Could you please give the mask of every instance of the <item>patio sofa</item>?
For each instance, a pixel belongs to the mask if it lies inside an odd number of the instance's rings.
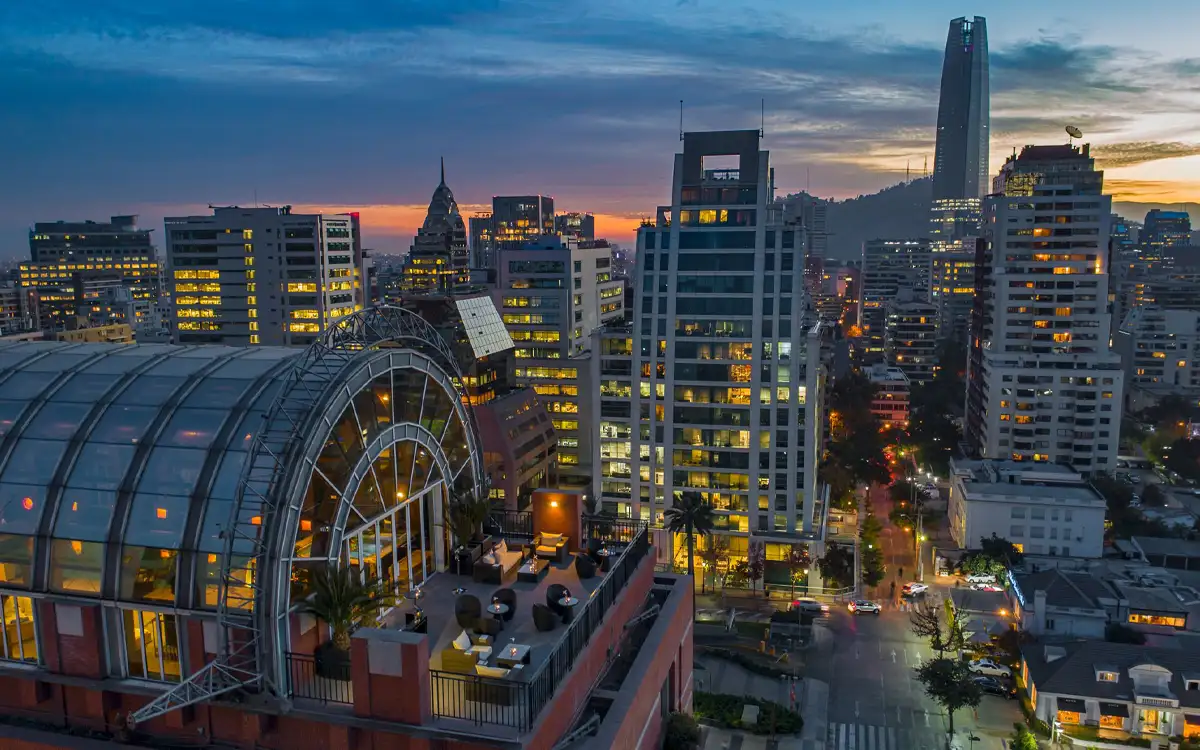
[[[539,558],[547,559],[562,563],[566,562],[568,557],[568,539],[565,535],[542,532],[533,540],[534,553]]]

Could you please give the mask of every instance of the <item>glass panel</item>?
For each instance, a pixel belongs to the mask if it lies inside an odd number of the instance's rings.
[[[0,584],[11,586],[26,588],[30,586],[33,548],[33,537],[13,534],[0,534]]]
[[[419,420],[423,391],[427,377],[423,372],[411,369],[393,370],[394,386],[393,399],[395,403],[395,423],[401,423],[408,422],[415,423]]]
[[[410,564],[410,557],[409,546],[410,542],[409,508],[413,507],[411,503],[398,511],[395,517],[396,528],[397,570],[397,579],[400,590],[406,591],[412,588],[412,572]]]
[[[86,373],[73,375],[50,399],[54,402],[76,402],[94,404],[116,383],[117,379],[112,376]]]
[[[230,500],[236,500],[243,468],[248,454],[239,452],[227,452],[222,458],[220,467],[216,473],[209,494],[210,498],[220,498]]]
[[[155,447],[152,452],[139,482],[139,489],[152,490],[158,494],[188,496],[193,492],[207,455],[206,451],[181,448]]]
[[[417,443],[410,441],[404,441],[393,446],[391,450],[396,451],[398,457],[394,469],[396,476],[395,498],[398,502],[402,502],[411,496],[410,480],[412,475],[412,466]]]
[[[28,359],[44,352],[45,348],[39,345],[30,343],[32,344],[20,344],[7,346],[0,349],[0,370],[7,370],[16,368]]]
[[[175,586],[177,553],[173,550],[133,546],[128,546],[123,549],[119,595],[123,600],[173,604],[175,600]]]
[[[180,354],[195,354],[208,356],[172,356],[157,364],[147,371],[147,376],[159,377],[168,376],[189,376],[210,364],[214,356],[225,356],[225,352],[200,351],[180,352]]]
[[[144,613],[144,617],[157,621],[157,637],[153,642],[149,642],[146,650],[148,662],[152,664],[161,659],[161,666],[160,679],[171,682],[178,682],[181,677],[181,670],[178,633],[175,614]]]
[[[52,539],[50,567],[51,590],[57,591],[99,595],[101,591],[101,582],[105,544],[97,542],[88,542],[76,540]]]
[[[373,462],[374,473],[379,486],[381,499],[386,507],[392,508],[399,504],[396,497],[394,468],[391,455],[393,448],[388,447]]]
[[[109,405],[89,436],[89,442],[136,444],[143,436],[151,423],[159,412],[158,407],[123,405]]]
[[[279,358],[252,358],[243,355],[221,366],[214,372],[213,377],[224,379],[238,379],[253,380],[264,374],[279,363]]]
[[[146,678],[145,662],[143,652],[143,636],[140,613],[134,610],[124,610],[122,614],[124,627],[127,675],[136,678]]]
[[[0,391],[6,399],[17,401],[26,401],[34,399],[47,387],[53,382],[53,378],[43,373],[23,372],[16,372],[0,384]]]
[[[54,523],[53,537],[64,539],[76,539],[99,542],[106,541],[111,518],[116,501],[116,492],[69,488],[65,488],[59,503],[59,511]]]
[[[453,411],[450,399],[440,385],[430,377],[421,414],[421,425],[431,432],[435,439],[440,440],[445,429],[446,423]]]
[[[124,542],[128,544],[167,549],[178,549],[181,544],[183,531],[188,514],[189,498],[178,496],[168,496],[139,492],[133,500],[128,524],[124,533]]]
[[[434,461],[433,457],[430,451],[418,445],[416,457],[414,463],[414,469],[409,492],[409,497],[415,496],[424,489],[428,481],[430,470],[433,465]]]
[[[338,422],[332,430],[330,436],[341,449],[348,466],[352,469],[364,451],[364,445],[362,439],[362,431],[351,406],[347,406]]]
[[[462,421],[456,413],[451,420],[448,428],[441,442],[442,449],[446,455],[452,471],[456,471],[467,461],[470,454]]]
[[[196,589],[199,606],[206,609],[216,609],[218,605],[221,574],[220,554],[214,552],[196,554]]]
[[[337,512],[340,500],[340,493],[328,484],[321,476],[314,472],[302,508],[294,554],[298,557],[325,556],[329,554],[329,531]]]
[[[26,373],[60,373],[74,367],[83,361],[94,356],[94,352],[82,353],[56,353],[31,362],[21,370]]]
[[[5,657],[10,660],[37,663],[38,659],[35,631],[35,618],[33,601],[30,597],[0,595],[0,616],[3,622]]]
[[[379,571],[383,580],[388,584],[391,589],[395,591],[395,542],[394,535],[395,517],[392,515],[380,520],[378,527],[378,555]]]
[[[13,424],[28,405],[27,401],[0,401],[0,439],[9,432]],[[3,386],[0,386],[1,393]]]
[[[212,443],[229,412],[209,409],[189,409],[181,408],[175,412],[165,429],[156,441],[157,445],[207,449]]]
[[[124,374],[144,364],[155,355],[151,354],[141,353],[131,356],[122,351],[114,351],[112,355],[104,357],[85,368],[84,372],[88,375],[119,375]],[[109,377],[108,382],[113,383],[116,379]],[[139,351],[144,347],[138,346]]]
[[[79,426],[91,410],[92,404],[62,403],[48,402],[38,412],[22,433],[22,438],[68,440],[74,436]]]
[[[111,490],[118,490],[137,449],[132,445],[126,445],[88,442],[81,450],[72,469],[67,483],[69,487]]]
[[[149,374],[144,374],[139,376],[115,399],[115,403],[124,404],[159,405],[165,403],[182,383],[185,379],[176,377],[153,376]]]
[[[50,483],[60,459],[68,443],[64,441],[54,441],[22,439],[17,444],[10,457],[3,474],[3,481],[44,485]]]
[[[208,552],[224,552],[224,541],[221,537],[221,533],[229,524],[234,500],[211,497],[207,500],[202,519],[197,549]]]
[[[361,549],[364,580],[369,580],[379,577],[379,556],[378,541],[375,524],[371,524],[363,530],[361,537]]]
[[[199,383],[193,391],[187,396],[182,405],[188,407],[229,410],[237,404],[249,386],[254,381],[226,378],[219,378],[209,377]]]
[[[0,532],[8,534],[35,534],[45,505],[45,487],[37,485],[6,484],[0,484]]]
[[[380,494],[379,488],[372,473],[368,472],[359,485],[354,495],[353,508],[362,516],[362,520],[371,520],[383,513],[385,509]],[[346,521],[346,528],[355,528],[361,524],[361,520],[351,516]]]

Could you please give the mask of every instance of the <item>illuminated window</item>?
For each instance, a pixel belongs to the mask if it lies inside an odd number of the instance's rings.
[[[320,329],[319,324],[315,323],[288,323],[288,331],[296,333],[317,333]]]
[[[0,653],[0,658],[11,661],[38,662],[38,648],[36,632],[36,615],[31,597],[0,595],[0,640],[3,649]]]
[[[254,258],[251,254],[247,256],[245,256],[244,261],[245,266],[254,266]]]
[[[250,337],[250,344],[260,344],[260,338],[258,334],[251,334]]]
[[[1183,629],[1186,625],[1186,617],[1182,616],[1149,614],[1145,613],[1131,612],[1128,616],[1128,622],[1131,624],[1137,624],[1170,627],[1178,629]]]
[[[292,310],[290,314],[291,318],[295,319],[314,320],[319,318],[319,314],[317,310],[309,309],[299,309],[295,310]]]
[[[178,682],[181,677],[178,633],[175,615],[163,613],[137,610],[123,610],[124,642],[126,653],[126,672],[129,677],[159,681]]]
[[[317,284],[308,282],[291,282],[287,284],[287,292],[317,292]]]
[[[244,240],[249,240],[253,239],[253,230],[245,229],[242,234]]]

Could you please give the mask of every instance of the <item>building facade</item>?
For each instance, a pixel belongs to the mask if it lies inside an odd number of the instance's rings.
[[[465,225],[452,192],[445,182],[445,172],[443,163],[440,182],[433,193],[425,219],[413,241],[404,270],[404,287],[407,292],[417,293],[455,294],[465,290],[470,282],[470,253]]]
[[[802,229],[784,220],[771,195],[769,153],[760,149],[758,131],[685,133],[682,152],[675,155],[672,205],[659,207],[657,221],[639,229],[632,332],[633,376],[628,412],[631,426],[631,514],[661,525],[664,511],[690,492],[716,507],[719,535],[730,542],[733,557],[744,555],[751,539],[767,544],[768,553],[793,543],[821,542],[826,509],[815,471],[823,434],[824,329],[804,317]],[[617,400],[626,390],[615,372],[615,356],[602,366],[600,377],[613,380]],[[616,400],[609,400],[610,415],[618,412]]]
[[[516,248],[504,246],[498,250],[497,284],[492,294],[513,342],[517,382],[535,389],[554,421],[558,442],[558,466],[564,474],[589,475],[595,421],[591,410],[590,357],[593,330],[624,318],[624,282],[613,275],[611,251],[606,241],[582,242],[547,234]]]
[[[877,239],[864,242],[857,298],[858,312],[857,324],[861,329],[860,354],[864,363],[869,364],[884,361],[886,348],[887,304],[905,292],[925,298],[931,285],[931,253],[929,239]]]
[[[937,357],[940,333],[937,307],[906,290],[885,304],[885,359],[888,364],[903,371],[911,382],[920,384],[932,381],[938,370]]]
[[[1200,309],[1163,309],[1155,305],[1134,307],[1126,316],[1114,340],[1114,350],[1121,356],[1126,386],[1126,406],[1134,410],[1144,408],[1166,395],[1176,395],[1195,400],[1200,398]],[[1200,308],[1200,300],[1193,305]]]
[[[1016,461],[956,460],[951,462],[950,495],[947,512],[952,537],[961,549],[980,549],[980,540],[994,534],[1009,540],[1027,555],[1045,555],[1057,557],[1098,558],[1103,554],[1106,505],[1104,498],[1079,474],[1059,465],[1040,466]]]
[[[961,342],[966,342],[974,299],[975,262],[977,238],[969,238],[963,242],[964,250],[951,250],[931,253],[931,286],[929,292],[929,300],[936,308],[940,338]]]
[[[1124,393],[1120,357],[1109,349],[1109,332],[1107,252],[1111,197],[1103,194],[1103,172],[1096,171],[1086,146],[1028,146],[1007,161],[996,180],[994,193],[985,202],[985,239],[977,255],[975,300],[969,346],[965,436],[968,446],[981,457],[1065,464],[1086,475],[1115,468]]]
[[[307,345],[342,318],[364,308],[361,280],[362,255],[358,214],[294,214],[289,205],[281,208],[244,208],[216,207],[211,216],[166,217],[168,275],[173,303],[172,336],[175,343],[212,343],[236,346],[255,345]]]
[[[946,199],[981,198],[986,191],[989,177],[990,107],[988,45],[985,19],[976,15],[973,20],[963,17],[950,21],[941,79],[933,178],[933,197],[935,201]]]
[[[554,233],[564,238],[572,238],[582,241],[592,241],[596,239],[595,230],[595,218],[593,214],[585,212],[566,212],[554,216]]]
[[[908,424],[910,409],[911,383],[907,374],[900,368],[877,363],[862,370],[876,390],[871,403],[871,411],[884,429],[905,429]]]

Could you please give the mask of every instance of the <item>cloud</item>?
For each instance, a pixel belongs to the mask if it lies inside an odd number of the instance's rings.
[[[1200,154],[1200,144],[1192,144],[1180,142],[1131,142],[1127,143],[1101,144],[1091,150],[1099,168],[1112,168],[1127,167],[1159,160],[1190,156]]]

